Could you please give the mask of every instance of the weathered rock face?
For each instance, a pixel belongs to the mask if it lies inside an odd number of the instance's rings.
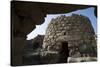
[[[68,57],[78,58],[79,57],[95,57],[97,56],[96,45],[95,34],[89,19],[87,17],[80,15],[72,14],[72,16],[65,17],[67,16],[63,15],[62,15],[56,18],[51,20],[50,25],[49,23],[48,27],[46,31],[46,34],[44,38],[43,45],[43,49],[46,51],[51,52],[49,51],[53,52],[57,52],[58,56],[59,55],[58,59],[60,60],[58,61],[57,59],[57,62],[67,62],[66,60],[67,60]],[[64,59],[65,61],[63,61]]]

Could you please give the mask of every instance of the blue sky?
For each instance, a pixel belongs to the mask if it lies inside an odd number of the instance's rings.
[[[44,35],[46,31],[46,29],[52,18],[56,18],[57,16],[64,15],[68,16],[72,15],[72,13],[76,14],[80,14],[88,17],[89,18],[94,29],[95,33],[97,33],[97,19],[94,14],[94,10],[95,8],[94,7],[90,7],[90,8],[79,10],[68,13],[60,14],[47,14],[47,17],[46,15],[44,23],[40,25],[36,25],[36,27],[31,33],[27,35],[27,40],[32,39],[38,35]]]

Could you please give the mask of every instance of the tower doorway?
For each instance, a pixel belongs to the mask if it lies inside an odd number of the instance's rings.
[[[60,49],[59,55],[60,55],[59,59],[59,63],[67,63],[67,59],[69,55],[68,44],[68,42],[62,42],[61,45],[62,43],[61,51]]]

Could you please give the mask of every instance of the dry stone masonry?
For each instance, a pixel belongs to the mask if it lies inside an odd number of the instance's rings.
[[[47,28],[45,38],[44,36],[43,47],[44,51],[47,51],[47,54],[45,55],[52,54],[57,54],[56,56],[52,57],[51,61],[52,60],[54,60],[54,58],[59,58],[55,60],[57,61],[51,62],[49,63],[59,62],[57,63],[61,62],[63,63],[64,62],[75,62],[73,61],[78,62],[76,61],[78,57],[79,58],[82,58],[79,60],[84,61],[92,61],[90,60],[83,60],[85,59],[89,57],[95,57],[96,59],[97,55],[97,52],[96,39],[95,35],[96,36],[93,28],[91,24],[89,19],[85,16],[81,15],[73,14],[71,16],[67,16],[63,15],[56,17],[58,18],[52,19]],[[69,59],[67,58],[73,58],[71,59],[67,60]],[[85,56],[86,58],[84,58]]]

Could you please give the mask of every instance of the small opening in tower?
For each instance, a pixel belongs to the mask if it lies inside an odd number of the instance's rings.
[[[66,35],[66,32],[64,32],[64,35]]]
[[[60,50],[59,54],[60,56],[59,59],[59,63],[66,63],[69,55],[68,44],[68,42],[62,42],[61,52]]]

